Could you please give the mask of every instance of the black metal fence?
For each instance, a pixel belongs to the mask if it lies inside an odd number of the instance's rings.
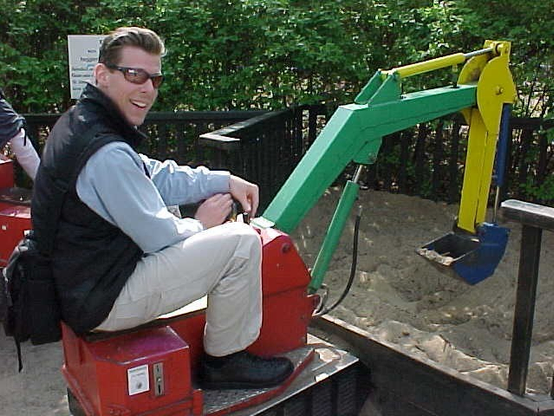
[[[459,201],[467,146],[468,127],[459,116],[451,116],[418,125],[384,138],[377,160],[367,171],[362,184],[373,189],[419,196],[451,203]],[[325,123],[325,108],[321,106],[305,106],[266,114],[262,117],[201,136],[200,143],[218,150],[214,162],[268,187],[262,198],[262,206],[268,203],[298,162]],[[510,197],[548,205],[554,204],[554,161],[554,148],[548,138],[548,130],[554,128],[554,120],[511,118],[510,124],[509,150],[504,184],[501,189],[500,201]],[[349,176],[353,171],[352,167],[346,167],[343,176]]]
[[[238,175],[255,181],[260,187],[260,211],[265,208],[293,170],[316,137],[319,130],[325,123],[326,110],[324,106],[315,106],[301,106],[279,111],[271,112],[219,130],[201,135],[200,144],[214,150],[214,158],[211,162],[212,166],[229,169]]]
[[[197,139],[203,133],[221,128],[223,126],[236,123],[264,113],[266,111],[225,111],[217,112],[187,111],[185,112],[153,112],[149,114],[141,128],[149,136],[149,140],[143,143],[140,151],[152,156],[162,159],[171,158],[180,163],[198,164],[211,158],[204,148],[199,147]],[[25,114],[29,135],[38,148],[42,149],[48,134],[60,115],[56,114]]]
[[[366,178],[368,187],[406,194],[417,195],[430,199],[451,202],[459,202],[467,145],[468,128],[459,116],[453,116],[440,119],[399,132],[384,139],[377,161],[370,169]],[[534,118],[512,118],[509,125],[508,158],[506,162],[505,182],[500,191],[500,199],[516,198],[543,204],[550,205],[554,203],[554,178],[551,174],[554,170],[554,147],[548,137],[548,131],[554,132],[554,120],[545,120]]]
[[[329,113],[323,105],[295,107],[274,112],[252,111],[151,113],[142,128],[151,137],[140,149],[147,154],[162,159],[171,158],[180,163],[205,164],[213,168],[226,168],[261,185],[261,209],[270,201],[324,126]],[[363,185],[376,189],[419,196],[452,203],[459,201],[466,150],[468,129],[459,116],[451,116],[415,126],[384,138],[377,160],[367,171]],[[510,122],[510,139],[505,183],[501,190],[501,200],[513,198],[554,206],[554,150],[549,135],[554,127],[554,120],[512,118]],[[26,115],[29,130],[32,138],[41,146],[58,115]],[[349,166],[344,173],[347,177],[352,170]]]

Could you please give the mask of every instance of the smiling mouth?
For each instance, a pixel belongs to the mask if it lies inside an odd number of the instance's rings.
[[[131,102],[132,104],[137,107],[141,109],[143,109],[147,108],[147,104],[142,102],[132,101]]]

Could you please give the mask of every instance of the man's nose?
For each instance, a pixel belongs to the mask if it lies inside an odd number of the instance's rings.
[[[156,89],[153,84],[153,79],[149,78],[143,85],[142,83],[142,90],[146,92],[155,91]]]

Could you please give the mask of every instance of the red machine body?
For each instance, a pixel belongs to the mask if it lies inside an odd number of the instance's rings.
[[[307,345],[307,328],[318,299],[316,295],[308,295],[306,289],[311,277],[288,235],[273,229],[259,230],[263,247],[262,277],[263,297],[263,321],[259,339],[248,349],[253,353],[264,356],[293,354],[296,371],[286,382],[276,388],[259,390],[224,405],[213,402],[221,401],[211,392],[204,392],[195,385],[195,377],[203,350],[203,336],[205,317],[204,308],[162,318],[136,329],[115,333],[90,334],[83,337],[76,336],[71,329],[62,324],[64,357],[62,371],[70,392],[70,406],[75,416],[106,416],[147,415],[151,416],[188,415],[221,415],[257,404],[276,396],[282,392],[311,360],[314,351]],[[30,200],[31,192],[14,186],[13,162],[0,160],[0,268],[5,266],[13,249],[31,227]]]
[[[207,408],[204,393],[195,386],[194,381],[203,347],[202,342],[205,319],[204,309],[187,313],[161,318],[140,328],[116,334],[94,334],[84,337],[78,337],[67,327],[63,326],[63,342],[65,361],[62,371],[72,394],[77,400],[83,412],[88,416],[141,415],[157,416],[180,415],[223,414],[259,403],[282,392],[292,380],[310,360],[312,354],[307,351],[296,365],[296,371],[286,383],[274,389],[266,389],[262,392],[225,407]],[[310,275],[289,237],[283,233],[272,229],[260,230],[263,247],[263,322],[259,339],[248,350],[260,355],[279,355],[306,348],[308,324],[317,302],[317,296],[307,294],[306,289],[310,279]]]
[[[30,191],[14,187],[14,179],[13,162],[10,160],[4,160],[0,159],[0,268],[6,266],[8,259],[14,248],[23,237],[25,230],[31,229],[30,200]]]
[[[0,189],[6,188],[10,188],[14,186],[14,177],[13,162],[9,159],[4,159],[0,157]]]

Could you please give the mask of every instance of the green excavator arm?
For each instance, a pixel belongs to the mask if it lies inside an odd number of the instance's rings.
[[[265,211],[262,216],[253,220],[254,224],[262,228],[275,227],[285,232],[292,232],[302,219],[349,163],[368,165],[374,163],[384,136],[461,110],[470,126],[470,139],[458,226],[469,232],[475,232],[475,227],[483,220],[492,174],[496,141],[503,104],[514,102],[515,89],[508,66],[510,46],[508,42],[486,41],[483,49],[465,54],[459,53],[386,71],[377,71],[356,98],[354,103],[339,107]],[[403,94],[401,85],[403,78],[459,64],[464,64],[456,84],[433,89]],[[321,280],[337,242],[354,199],[350,196],[346,207],[342,206],[333,219],[327,236],[334,241],[325,242],[319,257],[325,257],[322,267],[314,267],[312,274],[320,274],[316,279]]]
[[[475,104],[476,85],[461,85],[456,88],[446,87],[423,92],[407,94],[401,98],[398,83],[391,77],[387,77],[379,92],[389,89],[395,90],[397,99],[382,103],[352,104],[339,107],[316,140],[257,222],[268,224],[286,232],[293,231],[305,215],[350,162],[361,164],[373,164],[381,146],[382,137],[400,130],[461,110]],[[373,79],[381,79],[381,73],[377,72]]]

